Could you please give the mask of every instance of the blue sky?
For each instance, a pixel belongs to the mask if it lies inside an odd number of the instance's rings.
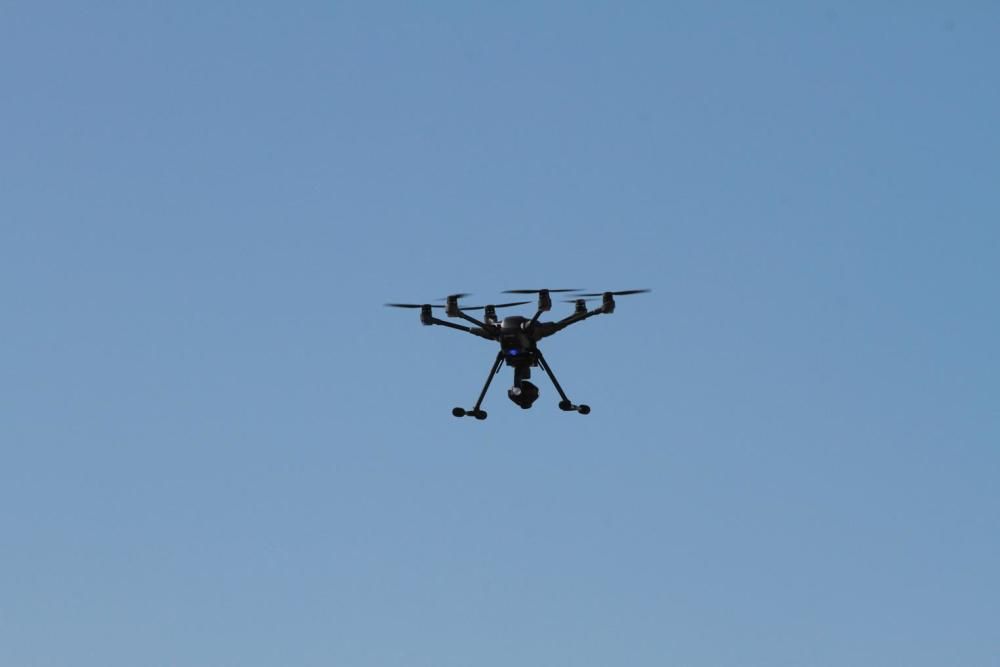
[[[1000,437],[997,289],[1000,257],[999,9],[992,3],[745,4],[741,3],[42,3],[0,2],[0,288],[4,343],[0,350],[0,663],[16,665],[884,665],[999,665]],[[506,400],[507,370],[486,398],[487,422],[450,417],[452,406],[472,406],[495,352],[486,341],[418,324],[416,312],[385,310],[383,301],[423,301],[461,290],[494,301],[505,288],[654,289],[547,341],[543,349],[569,395],[594,407],[589,417],[559,412],[556,393],[540,374],[541,399],[526,413]]]

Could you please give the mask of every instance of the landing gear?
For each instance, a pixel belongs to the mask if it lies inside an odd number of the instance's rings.
[[[460,418],[467,416],[474,417],[478,420],[485,420],[489,414],[484,410],[480,409],[467,411],[459,407],[455,407],[452,411],[453,416]]]
[[[539,364],[548,375],[554,386],[562,399],[559,404],[559,408],[564,411],[576,411],[581,414],[585,415],[590,413],[590,407],[584,404],[578,405],[574,405],[568,398],[544,358],[540,350],[536,353]]]
[[[515,384],[508,392],[508,397],[523,409],[529,409],[539,395],[538,388],[527,379],[530,375],[530,364],[517,364],[515,368]],[[456,418],[467,417],[473,417],[478,420],[486,420],[487,412],[481,409],[481,405],[493,378],[497,374],[505,359],[502,349],[498,354],[476,403],[472,409],[468,410],[461,407],[453,408],[452,413]],[[539,350],[534,350],[538,365],[546,372],[560,396],[559,408],[563,411],[574,412],[584,415],[590,414],[591,408],[585,404],[574,404],[566,395],[561,386]]]
[[[586,415],[590,413],[591,409],[588,405],[584,404],[576,405],[567,400],[562,400],[559,404],[559,408],[564,411],[575,411],[582,415]]]
[[[501,350],[498,354],[485,383],[483,388],[475,405],[471,410],[466,410],[460,407],[453,408],[452,413],[454,417],[461,417],[470,416],[480,420],[485,420],[488,416],[485,410],[480,409],[483,400],[493,378],[496,374],[503,363],[504,355]]]

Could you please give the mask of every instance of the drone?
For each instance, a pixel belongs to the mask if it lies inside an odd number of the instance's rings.
[[[454,294],[444,297],[445,304],[386,303],[390,307],[412,309],[420,309],[420,323],[426,326],[437,325],[465,332],[499,343],[500,349],[477,400],[471,411],[457,406],[451,412],[456,417],[470,416],[482,421],[487,418],[487,413],[481,406],[494,376],[498,374],[504,364],[513,367],[514,383],[507,393],[510,400],[523,409],[530,409],[539,396],[539,388],[530,381],[532,367],[540,367],[546,373],[561,398],[559,409],[586,415],[591,411],[587,404],[574,404],[567,396],[538,346],[539,340],[553,335],[571,325],[585,320],[596,315],[613,313],[616,306],[615,297],[650,292],[646,289],[584,293],[578,289],[525,289],[521,290],[506,290],[505,294],[537,294],[537,310],[532,318],[514,315],[498,319],[496,310],[532,303],[524,301],[478,306],[460,306],[458,301],[470,295],[464,293]],[[542,314],[552,309],[552,293],[578,293],[565,302],[576,304],[573,314],[560,320],[545,322],[539,321]],[[461,325],[434,317],[433,310],[443,308],[447,317],[465,320],[475,326]],[[588,309],[588,302],[599,299],[602,305],[592,309]],[[468,311],[483,311],[482,320],[476,319]]]

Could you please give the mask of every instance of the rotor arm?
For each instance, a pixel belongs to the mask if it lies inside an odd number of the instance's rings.
[[[475,325],[480,328],[488,331],[490,327],[470,315],[462,308],[458,304],[458,300],[469,294],[451,294],[444,298],[449,302],[445,307],[445,315],[462,319]],[[471,309],[478,310],[482,307],[485,312],[485,307],[481,306],[470,306]]]
[[[472,317],[462,310],[459,305],[459,299],[469,295],[462,293],[458,294],[453,294],[446,297],[446,315],[451,318],[458,318],[463,319],[473,324],[482,329],[487,329],[486,325],[482,322]]]
[[[423,324],[443,326],[457,330],[466,332],[492,341],[495,337],[493,333],[484,327],[470,327],[456,324],[430,316],[430,318],[422,319]]]
[[[478,327],[484,330],[488,328],[486,324],[472,317],[463,311],[459,309],[456,314],[450,316],[460,318],[470,322],[474,324]]]
[[[583,312],[577,312],[570,316],[556,322],[541,323],[535,326],[535,330],[539,339],[553,335],[571,325],[585,320],[596,315],[605,313],[603,306],[592,310]]]
[[[535,326],[543,313],[551,310],[552,302],[550,294],[550,290],[543,289],[539,291],[537,311],[536,312],[527,325],[529,329]]]

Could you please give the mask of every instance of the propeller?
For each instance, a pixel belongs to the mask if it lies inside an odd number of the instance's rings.
[[[489,306],[466,306],[462,305],[458,308],[463,311],[472,310],[483,310],[488,307],[499,308],[505,308],[528,304],[533,302],[527,301],[512,302],[499,304],[492,304]],[[427,305],[431,308],[436,309],[446,308],[446,305],[436,304],[418,304],[396,303],[385,303],[384,305],[388,307],[404,308],[409,309],[416,309],[421,308]]]
[[[582,297],[603,297],[604,294],[610,294],[614,296],[629,295],[643,293],[647,293],[651,291],[650,289],[634,289],[632,290],[627,290],[597,293],[590,293],[578,295]]]
[[[501,304],[495,304],[476,306],[467,306],[458,304],[458,309],[462,311],[477,310],[484,310],[489,307],[500,308],[511,307],[531,303],[528,301],[520,301]],[[457,302],[460,299],[471,295],[468,293],[458,293],[444,297],[438,300],[445,301],[453,299]],[[447,306],[439,306],[435,305],[434,307],[438,308]]]
[[[571,292],[577,292],[581,290],[577,289],[520,289],[518,290],[507,290],[502,293],[521,294],[537,294],[545,291],[550,293]]]
[[[533,302],[527,301],[521,301],[517,302],[513,302],[500,304],[492,304],[488,306],[473,306],[471,307],[463,306],[459,309],[464,310],[483,310],[490,307],[495,308],[503,308],[516,306],[528,304]]]

